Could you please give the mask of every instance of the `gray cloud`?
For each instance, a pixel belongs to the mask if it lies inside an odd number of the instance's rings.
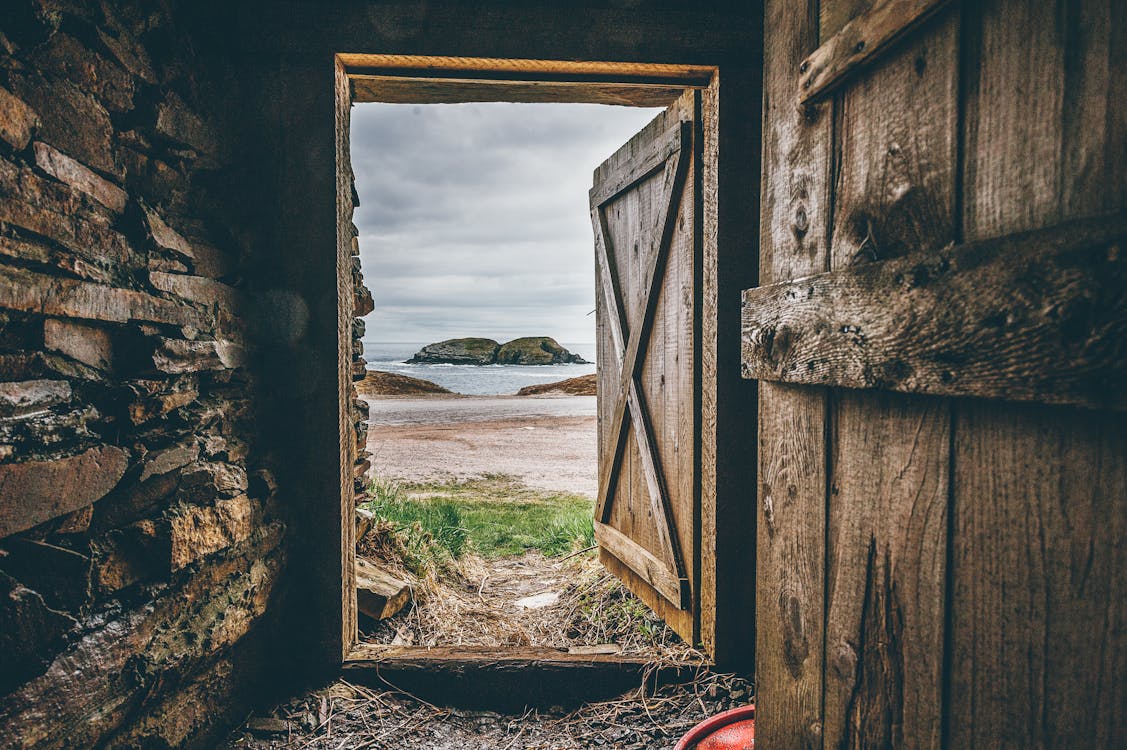
[[[593,249],[587,199],[593,169],[656,115],[657,110],[575,104],[488,104],[446,105],[360,104],[352,110],[352,158],[361,205],[356,214],[365,280],[376,299],[376,310],[367,317],[368,341],[427,341],[456,336],[481,335],[500,339],[545,333],[563,341],[590,342],[594,337],[594,291]]]

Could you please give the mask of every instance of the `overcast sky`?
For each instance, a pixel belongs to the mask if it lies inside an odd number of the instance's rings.
[[[651,120],[659,110],[579,104],[510,104],[403,105],[371,103],[352,107],[352,159],[361,204],[356,213],[364,275],[377,306],[367,318],[366,341],[427,342],[462,336],[483,336],[503,341],[520,336],[550,335],[565,343],[594,341],[594,257],[587,196],[593,169]]]

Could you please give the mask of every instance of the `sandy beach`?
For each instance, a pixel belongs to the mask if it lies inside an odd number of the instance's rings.
[[[433,396],[368,397],[370,419],[368,449],[372,454],[373,471],[384,477],[416,481],[446,478],[465,478],[487,474],[508,474],[533,487],[581,493],[593,497],[597,490],[596,430],[596,398],[592,396]]]

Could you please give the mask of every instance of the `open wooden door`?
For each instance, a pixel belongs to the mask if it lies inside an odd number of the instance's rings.
[[[700,641],[700,432],[698,400],[700,377],[700,171],[694,152],[700,134],[700,92],[689,90],[596,170],[589,200],[595,238],[597,287],[599,492],[594,516],[601,561],[687,641]]]

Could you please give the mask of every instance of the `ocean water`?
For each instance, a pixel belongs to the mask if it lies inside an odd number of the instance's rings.
[[[468,395],[489,395],[514,394],[524,386],[554,382],[595,372],[595,343],[575,343],[559,342],[568,350],[581,356],[593,364],[544,365],[540,366],[499,365],[484,366],[436,364],[406,364],[407,360],[429,342],[410,343],[369,341],[364,340],[364,356],[368,363],[368,369],[392,372],[431,381],[456,393]]]

